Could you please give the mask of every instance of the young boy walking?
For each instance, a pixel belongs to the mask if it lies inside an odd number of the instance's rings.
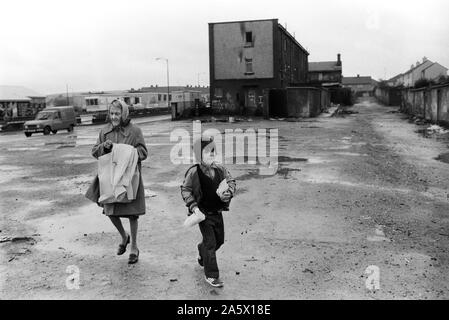
[[[236,184],[229,172],[225,167],[219,164],[215,163],[216,147],[215,143],[212,138],[202,139],[195,142],[194,147],[195,157],[198,163],[187,170],[183,184],[181,187],[181,195],[189,210],[189,215],[200,212],[205,215],[205,220],[199,223],[199,227],[203,237],[202,242],[198,244],[198,263],[204,267],[205,279],[211,286],[218,287],[224,286],[219,277],[219,271],[217,263],[216,252],[224,242],[224,229],[222,211],[228,211],[231,199],[235,193]],[[228,189],[219,195],[217,193],[217,188],[224,179],[226,179]]]

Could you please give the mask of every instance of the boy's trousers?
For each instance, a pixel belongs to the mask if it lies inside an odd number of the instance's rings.
[[[198,245],[198,249],[201,257],[203,261],[204,269],[206,277],[211,278],[219,278],[219,271],[216,256],[216,252],[224,242],[224,229],[223,218],[222,213],[216,213],[212,214],[206,214],[206,219],[198,224],[203,237],[203,241]]]

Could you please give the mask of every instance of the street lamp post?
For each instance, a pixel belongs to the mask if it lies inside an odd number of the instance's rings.
[[[198,88],[200,85],[200,76],[201,74],[205,74],[205,72],[200,72],[202,73],[197,73],[197,77],[199,78],[197,80],[198,84]]]
[[[167,65],[167,104],[169,108],[170,106],[170,95],[169,78],[169,66],[168,59],[166,58],[159,57],[155,59],[158,60],[165,60]]]

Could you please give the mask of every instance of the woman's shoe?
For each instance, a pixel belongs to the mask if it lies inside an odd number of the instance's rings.
[[[137,254],[131,253],[129,256],[128,264],[136,264],[134,263],[138,262],[139,252],[140,254],[139,250],[137,250]]]
[[[127,240],[126,244],[120,244],[117,252],[117,255],[121,255],[125,253],[126,252],[126,248],[127,246],[130,242],[130,237],[129,234]]]

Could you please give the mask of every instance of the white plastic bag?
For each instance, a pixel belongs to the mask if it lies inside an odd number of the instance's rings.
[[[191,227],[202,222],[206,218],[204,214],[199,210],[194,210],[196,211],[189,216],[188,216],[184,222],[184,227]]]

